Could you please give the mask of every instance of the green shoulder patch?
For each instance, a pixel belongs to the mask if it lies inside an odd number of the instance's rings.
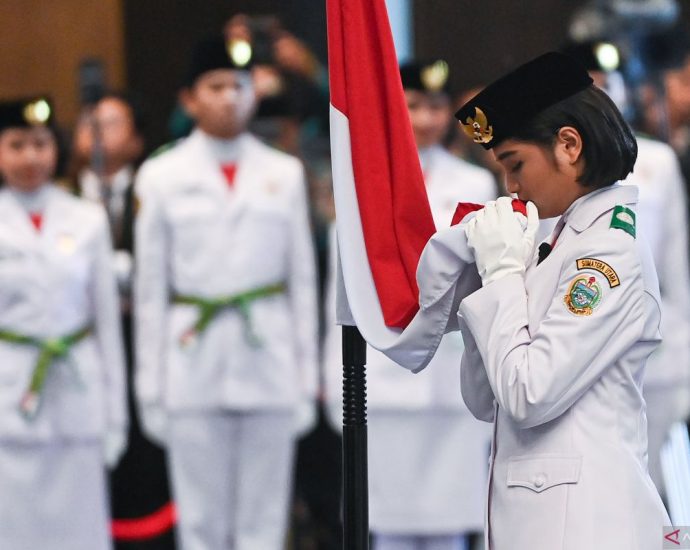
[[[615,228],[620,229],[628,233],[634,238],[636,237],[636,215],[634,211],[622,205],[617,205],[613,211],[612,218],[610,224],[610,228]]]

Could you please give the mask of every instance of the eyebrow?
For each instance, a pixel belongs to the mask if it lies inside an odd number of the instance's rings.
[[[517,152],[513,150],[511,150],[500,154],[497,158],[497,160],[501,161],[515,154]]]

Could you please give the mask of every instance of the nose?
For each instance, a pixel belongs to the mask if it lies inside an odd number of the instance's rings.
[[[223,99],[227,104],[234,105],[238,102],[239,96],[239,92],[233,87],[227,87],[222,95]]]
[[[516,180],[509,175],[510,174],[505,174],[504,180],[504,184],[508,193],[514,194],[518,193],[519,189],[519,185]]]

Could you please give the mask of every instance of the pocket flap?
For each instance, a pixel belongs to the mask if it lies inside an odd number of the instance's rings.
[[[521,486],[537,492],[541,492],[554,486],[562,484],[573,484],[579,481],[582,457],[570,455],[533,455],[522,457],[514,457],[508,460],[507,486]]]

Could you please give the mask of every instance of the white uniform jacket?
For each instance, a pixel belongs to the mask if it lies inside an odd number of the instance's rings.
[[[661,295],[663,342],[650,358],[645,374],[645,387],[674,387],[684,384],[690,392],[690,278],[688,262],[688,222],[685,186],[677,157],[671,147],[664,143],[637,136],[638,156],[633,173],[622,183],[636,185],[640,192],[637,210],[640,234],[644,235],[651,248],[658,276]]]
[[[301,400],[314,398],[317,386],[317,330],[315,264],[307,209],[306,192],[303,169],[298,160],[266,146],[250,135],[239,136],[239,159],[232,189],[228,184],[204,137],[198,131],[172,149],[142,165],[136,183],[140,206],[136,227],[135,312],[137,356],[136,388],[140,402],[164,404],[171,410],[195,410],[223,407],[239,409],[292,407]],[[176,294],[212,298],[225,297],[273,284],[285,284],[285,292],[253,301],[249,307],[252,331],[258,338],[258,344],[247,337],[247,325],[237,309],[223,309],[192,346],[182,347],[179,338],[199,317],[198,307],[172,303]]]
[[[367,347],[367,389],[369,409],[406,410],[467,410],[459,397],[459,374],[458,369],[464,346],[459,331],[445,335],[428,367],[414,376],[409,372],[399,368],[393,361],[371,346]],[[492,173],[456,158],[439,145],[422,151],[420,155],[424,171],[427,194],[435,224],[438,229],[449,227],[458,202],[483,203],[496,198],[496,188]],[[326,339],[326,375],[329,400],[338,413],[335,417],[339,418],[342,407],[342,375],[341,328],[335,325],[335,284],[333,275],[329,289],[329,329]]]
[[[60,439],[93,439],[102,437],[106,430],[125,431],[127,422],[125,382],[118,299],[112,261],[109,231],[105,214],[101,207],[76,198],[61,189],[50,187],[42,191],[48,193],[40,233],[34,228],[25,209],[9,190],[0,190],[0,331],[44,340],[63,337],[87,327],[91,327],[91,333],[73,346],[66,359],[58,359],[50,364],[41,405],[34,419],[28,420],[19,413],[19,404],[29,385],[39,354],[35,346],[0,340],[0,439],[45,442]]]
[[[637,187],[615,185],[589,194],[575,202],[564,215],[565,225],[552,252],[539,266],[535,255],[524,277],[512,275],[496,281],[465,298],[458,311],[466,346],[461,369],[463,398],[476,417],[495,423],[488,507],[490,550],[651,550],[662,546],[662,527],[670,522],[647,471],[645,406],[641,388],[646,359],[659,343],[659,292],[652,257],[642,237],[636,239],[623,229],[610,228],[615,205],[633,207],[637,200]],[[618,221],[631,221],[625,214]]]

